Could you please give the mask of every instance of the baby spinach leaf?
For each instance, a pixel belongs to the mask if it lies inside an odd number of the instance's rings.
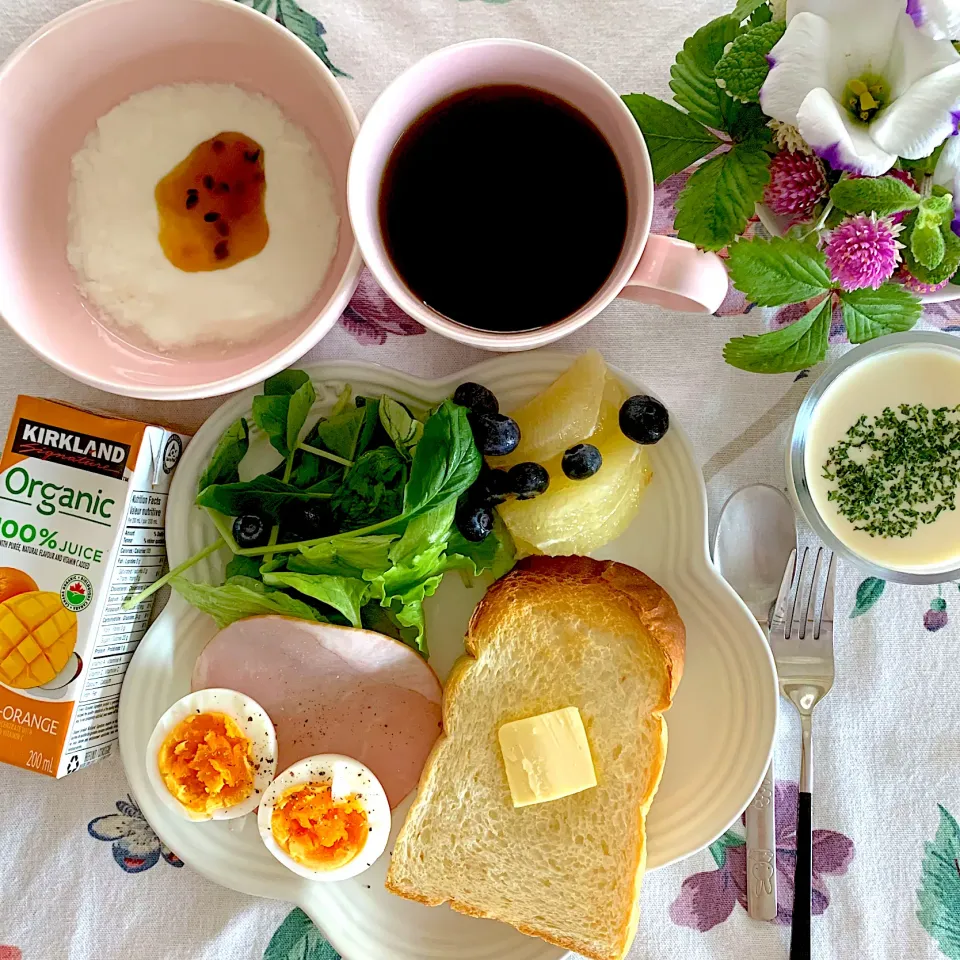
[[[466,409],[446,399],[427,420],[412,462],[409,481],[404,492],[404,514],[416,516],[457,497],[473,484],[479,474],[482,458],[474,442]]]
[[[380,402],[378,398],[368,399],[363,407],[364,418],[356,445],[356,457],[374,447],[382,445],[375,442],[376,435],[383,434],[383,430],[377,430],[380,426],[380,419],[379,414]]]
[[[260,576],[261,563],[259,558],[247,557],[235,554],[227,564],[225,570],[225,576],[226,580],[236,577],[246,577],[257,580]]]
[[[229,426],[220,437],[207,467],[201,475],[198,485],[198,493],[212,484],[229,483],[239,480],[238,468],[249,447],[249,428],[246,419],[242,417]]]
[[[336,416],[350,409],[352,398],[352,387],[347,383],[339,394],[338,398],[331,411],[330,416]]]
[[[282,509],[293,502],[305,503],[331,498],[334,487],[331,483],[322,482],[304,490],[269,476],[263,475],[253,480],[228,484],[216,484],[203,490],[197,498],[197,504],[233,517],[251,513],[278,520]]]
[[[254,420],[267,436],[272,446],[285,458],[289,457],[299,441],[300,434],[316,398],[313,385],[302,371],[286,371],[265,382],[265,391],[269,388],[274,391],[253,398],[252,409]],[[285,392],[287,388],[292,388],[297,381],[302,381],[290,392]]]
[[[353,407],[346,410],[318,423],[306,442],[312,445],[321,445],[330,451],[347,460],[355,460],[358,438],[365,419],[365,409]],[[312,441],[315,434],[316,441]]]
[[[212,617],[221,629],[237,620],[252,616],[275,614],[323,623],[326,619],[310,606],[280,591],[268,591],[259,581],[239,575],[231,581],[220,586],[215,586],[194,582],[181,577],[174,578],[170,585],[193,606]]]
[[[269,572],[264,574],[264,582],[270,586],[288,587],[332,607],[348,619],[352,626],[357,627],[361,626],[360,608],[367,600],[370,586],[363,581],[342,576],[333,576],[321,574],[308,574],[289,572]]]
[[[400,515],[403,505],[403,493],[407,470],[405,461],[395,449],[390,447],[382,447],[364,453],[346,474],[343,482],[333,497],[332,506],[342,529],[347,531],[368,526]]]
[[[292,395],[301,387],[309,381],[309,377],[304,371],[295,369],[287,369],[267,379],[264,383],[263,394],[269,396]]]
[[[303,428],[313,406],[316,401],[316,392],[311,382],[307,381],[298,388],[290,398],[287,416],[285,438],[288,456],[297,448]]]
[[[384,395],[379,402],[379,417],[382,425],[399,452],[409,458],[423,434],[423,424],[414,418],[410,412],[404,405],[390,397]]]

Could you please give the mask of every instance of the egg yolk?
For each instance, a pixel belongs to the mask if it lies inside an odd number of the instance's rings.
[[[210,814],[220,809],[226,809],[246,799],[253,791],[255,771],[252,754],[252,745],[233,719],[223,713],[202,713],[189,716],[180,722],[165,739],[158,754],[158,766],[167,789],[186,809],[199,814]]]
[[[157,183],[155,197],[160,226],[158,239],[166,257],[173,265],[186,272],[210,271],[226,268],[258,254],[267,243],[269,232],[264,203],[266,186],[263,148],[251,138],[235,132],[223,132],[197,146],[186,158]]]
[[[353,860],[366,843],[369,827],[366,811],[355,794],[338,800],[333,800],[330,783],[297,784],[283,792],[275,804],[271,819],[271,831],[276,842],[295,862],[315,870],[330,870],[338,868]]]

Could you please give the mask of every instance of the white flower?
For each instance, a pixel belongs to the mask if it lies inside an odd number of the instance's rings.
[[[960,35],[960,2],[956,0],[906,0],[906,10],[917,26],[934,39],[957,39]]]
[[[876,177],[888,171],[898,156],[910,159],[924,158],[957,128],[960,117],[960,55],[948,40],[934,39],[920,31],[905,10],[904,0],[787,0],[787,31],[768,56],[772,68],[760,92],[761,107],[768,116],[796,126],[807,143],[834,168]]]

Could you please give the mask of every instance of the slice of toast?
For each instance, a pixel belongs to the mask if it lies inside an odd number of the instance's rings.
[[[391,892],[431,905],[447,902],[463,913],[496,919],[595,960],[620,960],[628,950],[637,924],[639,889],[645,863],[645,819],[662,774],[668,740],[662,714],[670,705],[683,669],[686,632],[670,595],[642,573],[623,564],[580,557],[530,557],[492,586],[473,614],[466,639],[466,655],[455,664],[444,690],[444,730],[424,768],[417,796],[396,843],[386,883]],[[514,809],[497,735],[501,724],[570,706],[578,706],[586,729],[598,786],[554,801]]]

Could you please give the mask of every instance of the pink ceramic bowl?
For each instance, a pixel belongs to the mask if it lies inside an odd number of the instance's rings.
[[[232,0],[95,0],[56,19],[22,45],[0,69],[0,313],[12,329],[39,355],[71,376],[101,389],[133,397],[179,399],[214,396],[249,386],[295,362],[333,326],[356,288],[362,263],[346,209],[346,181],[349,158],[359,125],[355,114],[334,78],[307,46],[274,21]],[[337,188],[340,223],[339,247],[321,288],[307,310],[254,341],[236,345],[198,348],[173,357],[132,346],[100,324],[87,312],[66,259],[68,189],[71,158],[100,116],[134,93],[159,85],[188,81],[233,83],[273,99],[288,117],[311,135],[325,159]]]

